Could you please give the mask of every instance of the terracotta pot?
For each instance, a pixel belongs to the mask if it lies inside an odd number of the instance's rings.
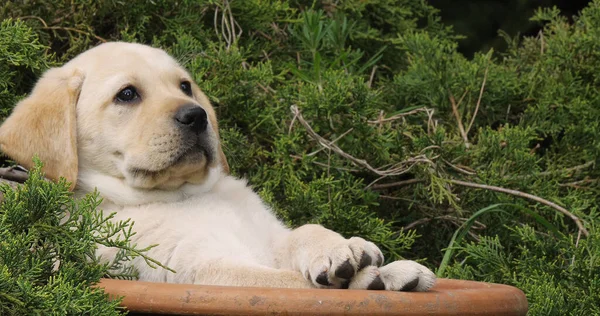
[[[522,291],[510,286],[479,282],[444,279],[439,279],[437,284],[430,292],[422,293],[355,290],[288,289],[270,288],[253,288],[157,283],[104,279],[98,284],[112,296],[124,296],[123,304],[130,312],[141,313],[183,315],[262,315],[266,314],[303,315],[420,315],[428,314],[441,315],[525,315],[528,309],[527,299]]]

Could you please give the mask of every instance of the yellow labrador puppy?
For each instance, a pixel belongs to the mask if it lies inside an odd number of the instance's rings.
[[[149,267],[139,258],[132,261],[140,273],[140,279],[147,281],[216,285],[306,288],[335,288],[426,291],[433,286],[436,277],[430,270],[413,261],[396,261],[384,266],[382,253],[375,244],[358,237],[348,239],[319,225],[306,225],[292,230],[284,226],[244,181],[228,175],[229,168],[220,146],[217,118],[210,102],[186,71],[164,51],[138,44],[116,42],[103,44],[80,55],[61,67],[48,70],[38,82],[29,97],[19,103],[0,129],[0,149],[22,165],[31,167],[32,156],[38,155],[44,163],[46,176],[54,180],[62,176],[71,181],[76,194],[83,194],[97,189],[104,200],[101,206],[105,212],[117,212],[115,220],[134,219],[137,233],[133,241],[141,246],[159,243],[148,255],[174,269],[177,273]],[[115,249],[101,247],[96,254],[108,259],[116,253]]]

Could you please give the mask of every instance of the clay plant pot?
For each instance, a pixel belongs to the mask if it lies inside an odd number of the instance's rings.
[[[122,305],[135,314],[141,313],[183,315],[372,315],[526,315],[528,308],[527,300],[523,292],[517,288],[505,285],[460,280],[440,279],[434,288],[429,292],[424,293],[354,290],[293,289],[232,287],[158,283],[104,279],[98,284],[111,296],[124,296]]]

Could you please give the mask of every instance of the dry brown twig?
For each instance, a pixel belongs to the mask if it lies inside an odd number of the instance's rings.
[[[48,24],[41,18],[37,16],[24,16],[16,18],[20,20],[31,19],[36,19],[40,21],[44,27],[48,27]]]
[[[93,37],[99,41],[105,43],[107,42],[107,40],[90,32],[85,31],[74,28],[69,27],[53,26],[49,26],[47,27],[43,27],[40,29],[51,30],[61,30],[70,32],[74,32],[85,35]]]
[[[343,167],[336,167],[328,165],[328,164],[316,161],[311,162],[318,166],[326,168],[331,168],[342,171],[353,172],[360,172],[360,170],[356,169],[347,168]],[[289,156],[295,159],[301,160],[304,158],[303,157],[296,155],[291,155]]]
[[[276,93],[276,90],[275,90],[271,87],[267,85],[267,86],[262,85],[261,83],[257,83],[258,86],[267,94],[272,94]]]
[[[385,112],[381,111],[376,120],[371,120],[366,122],[370,124],[375,124],[379,125],[378,129],[380,132],[383,126],[383,123],[390,122],[400,119],[404,118],[406,116],[415,114],[420,112],[424,112],[428,115],[427,131],[430,135],[437,127],[437,121],[433,119],[434,109],[429,108],[425,107],[421,107],[404,113],[400,113],[384,119],[384,113]]]
[[[459,131],[463,139],[466,148],[470,147],[468,140],[467,134],[463,125],[458,109],[468,91],[469,90],[465,90],[458,103],[456,101],[453,94],[449,91],[448,90],[449,95],[449,99],[451,103],[453,115],[454,115],[458,125]]]
[[[554,170],[546,171],[529,175],[522,175],[513,177],[507,176],[504,177],[504,179],[516,180],[525,179],[532,177],[540,177],[554,175],[565,172],[570,173],[575,172],[586,169],[593,166],[596,162],[592,160],[587,162],[583,164],[568,168],[559,170]]]
[[[474,123],[475,119],[476,116],[480,107],[480,105],[485,87],[485,86],[487,79],[489,67],[489,63],[485,70],[484,77],[484,78],[481,86],[479,95],[478,100],[476,104],[476,107],[473,114],[471,118],[471,120],[465,132],[467,136],[472,127]]]
[[[470,148],[470,144],[468,140],[468,134],[472,127],[479,110],[483,94],[487,80],[489,67],[489,63],[486,67],[476,106],[470,121],[466,129],[464,128],[461,117],[459,111],[459,107],[462,103],[465,97],[469,90],[467,88],[457,103],[453,94],[448,90],[449,95],[449,99],[451,103],[453,114],[454,115],[458,125],[459,131],[463,139],[466,148]]]
[[[400,119],[406,116],[412,115],[421,112],[425,112],[429,114],[429,112],[433,112],[433,109],[430,109],[426,107],[422,107],[406,112],[397,114],[387,118],[383,118],[383,116],[381,113],[377,120],[374,120],[366,121],[370,124],[380,124]]]
[[[599,179],[593,179],[587,178],[582,180],[566,183],[559,183],[558,185],[561,187],[571,187],[576,189],[580,189],[589,188],[586,186],[582,186],[586,184],[594,183],[598,182]]]
[[[375,74],[376,71],[378,66],[376,64],[372,69],[369,80],[367,84],[368,88],[371,88],[374,78]]]
[[[214,28],[217,36],[222,36],[226,43],[227,44],[226,49],[229,50],[232,45],[241,37],[243,31],[238,23],[234,18],[231,9],[229,0],[223,0],[223,6],[221,14],[220,29],[218,25],[219,5],[215,8],[214,19]],[[222,31],[219,33],[219,29]]]
[[[418,183],[425,182],[425,180],[423,179],[410,179],[406,180],[389,183],[379,184],[375,184],[370,187],[375,190],[381,189],[385,189],[395,187],[399,187],[413,184]]]
[[[453,169],[459,172],[470,176],[474,175],[478,174],[477,173],[473,171],[467,170],[451,163],[448,161],[444,159],[442,159],[443,162]]]
[[[458,227],[461,227],[463,223],[467,221],[467,218],[462,218],[449,215],[441,215],[443,216],[430,217],[422,218],[411,223],[410,223],[402,228],[403,230],[407,230],[420,225],[424,224],[433,220],[446,220]],[[486,225],[478,221],[474,221],[473,225],[470,228],[468,232],[469,235],[476,240],[479,241],[479,236],[478,236],[470,230],[481,230],[486,228]]]
[[[365,160],[357,158],[345,152],[336,145],[316,133],[304,118],[296,105],[292,105],[290,108],[292,113],[294,114],[294,118],[302,124],[311,138],[318,142],[323,147],[349,160],[353,163],[364,168],[381,177],[380,179],[391,176],[397,176],[406,173],[415,165],[419,163],[428,163],[433,164],[433,162],[424,155],[413,157],[401,162],[395,163],[386,169],[373,167]]]
[[[540,30],[538,34],[538,35],[540,42],[540,54],[543,55],[545,50],[545,43],[543,31],[544,30]]]
[[[339,140],[344,137],[352,131],[353,131],[353,128],[350,128],[350,129],[343,133],[341,135],[329,142],[329,145],[331,145],[335,143]],[[321,148],[306,155],[307,156],[313,156],[325,149],[327,148],[325,147],[321,147]]]
[[[489,190],[513,195],[524,198],[529,199],[548,206],[553,208],[563,214],[567,216],[573,221],[574,221],[578,228],[586,237],[589,236],[589,232],[587,230],[583,225],[582,221],[575,215],[563,207],[557,204],[537,196],[519,191],[500,187],[481,184],[457,180],[450,179],[449,182],[455,184],[468,187]]]

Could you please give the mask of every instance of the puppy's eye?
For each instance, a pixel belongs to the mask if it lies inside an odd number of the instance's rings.
[[[188,81],[182,81],[180,85],[181,90],[187,95],[191,97],[192,96],[192,92],[191,83]]]
[[[116,98],[117,101],[123,103],[128,103],[133,101],[139,98],[139,95],[135,87],[131,86],[128,86],[123,89],[117,93]]]

